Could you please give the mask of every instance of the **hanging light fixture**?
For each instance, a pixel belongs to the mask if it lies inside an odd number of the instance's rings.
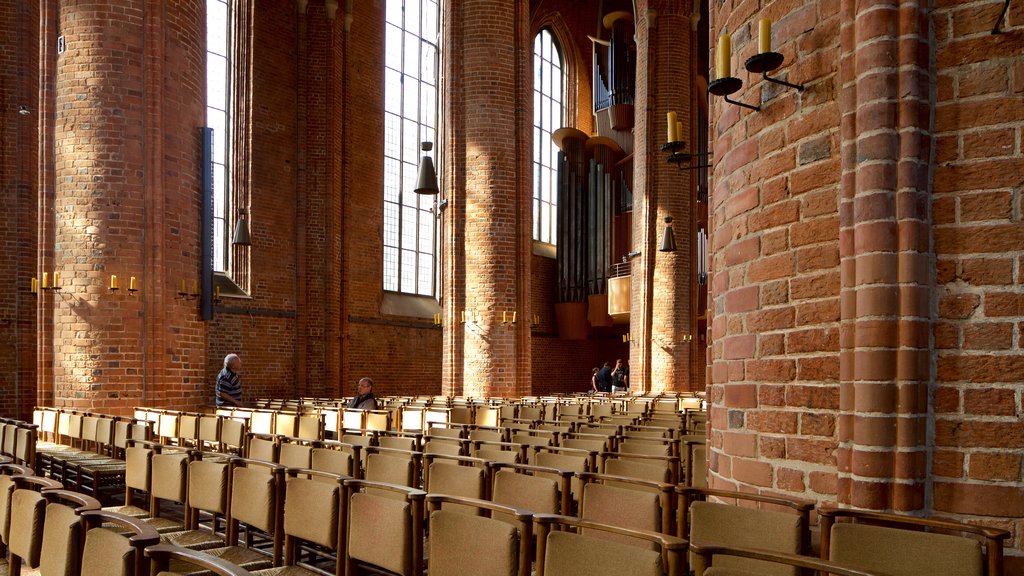
[[[233,245],[240,246],[251,246],[251,236],[246,216],[246,212],[244,208],[238,208],[239,217],[236,223],[233,238]]]
[[[673,219],[670,215],[664,218],[666,225],[659,251],[664,252],[676,252],[676,243],[675,243],[673,230],[671,223]]]
[[[432,150],[432,142],[421,142],[421,148],[424,153],[420,161],[417,183],[414,192],[418,194],[439,194],[439,189],[434,164],[431,157],[425,154]]]

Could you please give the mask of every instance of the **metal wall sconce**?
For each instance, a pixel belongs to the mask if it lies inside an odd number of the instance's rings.
[[[239,216],[235,227],[232,244],[236,246],[251,246],[251,235],[246,216],[246,211],[243,207],[238,209]]]
[[[535,328],[539,327],[540,323],[540,315],[536,314],[532,316],[531,323],[531,328]]]
[[[443,321],[443,317],[442,313],[439,312],[434,314],[432,322],[434,326],[442,326],[444,325]]]
[[[677,120],[678,116],[676,112],[671,111],[667,113],[667,143],[660,148],[664,152],[669,152],[667,159],[669,163],[675,163],[680,170],[687,170],[710,167],[708,164],[696,165],[689,165],[693,158],[699,156],[707,157],[710,153],[689,153],[683,152],[687,144],[682,139],[683,126],[681,122]],[[684,167],[684,163],[688,165]]]
[[[782,54],[771,50],[771,19],[764,18],[759,21],[759,53],[749,58],[745,63],[745,67],[748,72],[761,74],[766,81],[796,89],[801,92],[805,85],[791,83],[768,76],[768,73],[777,69],[782,65],[784,58]],[[732,100],[728,96],[740,90],[742,86],[742,80],[731,76],[731,35],[723,34],[717,47],[716,80],[709,83],[708,90],[712,95],[723,96],[726,102],[757,111],[760,107]]]
[[[748,72],[761,74],[764,80],[792,88],[803,91],[805,86],[801,84],[794,84],[773,78],[768,76],[768,73],[778,69],[784,61],[784,57],[781,53],[772,51],[771,46],[772,42],[771,33],[771,20],[763,17],[759,22],[759,53],[749,58],[745,63],[745,67]]]
[[[674,219],[670,216],[666,216],[664,220],[666,224],[661,244],[659,248],[659,252],[676,252],[676,244],[674,238],[674,232],[671,223]]]
[[[439,190],[435,168],[432,158],[425,153],[432,151],[431,150],[433,146],[432,142],[421,142],[421,148],[424,154],[419,165],[418,177],[416,186],[413,191],[418,194],[438,194]]]
[[[120,288],[120,283],[117,275],[110,275],[109,289],[111,293],[117,292]],[[127,290],[130,295],[134,296],[138,290],[137,285],[137,278],[134,276],[130,276]]]
[[[37,287],[40,289],[47,290],[59,291],[62,289],[60,285],[60,273],[55,271],[53,274],[53,283],[50,285],[50,274],[44,271],[41,284]]]
[[[631,333],[627,333],[622,335],[622,341],[623,343],[627,343],[632,341],[632,337]]]
[[[199,293],[198,280],[192,280],[191,291],[188,290],[186,280],[182,278],[179,291],[176,294],[183,299],[189,299],[198,298],[200,294]]]
[[[467,322],[471,323],[475,323],[479,322],[480,318],[479,314],[473,310],[463,310],[461,313],[461,323],[465,323]]]
[[[502,313],[502,323],[505,324],[509,324],[509,323],[513,324],[517,323],[517,311],[512,311],[510,315],[508,312],[503,310]]]

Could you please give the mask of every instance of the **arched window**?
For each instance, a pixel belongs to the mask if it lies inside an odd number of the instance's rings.
[[[534,113],[533,164],[534,172],[533,201],[534,241],[556,244],[557,200],[557,167],[558,149],[551,140],[552,133],[565,124],[565,108],[564,104],[565,80],[561,51],[551,31],[543,28],[534,39]]]
[[[413,192],[416,183],[421,141],[435,142],[437,87],[438,0],[386,0],[385,68],[384,199],[384,290],[431,296],[436,294],[435,246],[437,222],[432,209],[435,197],[430,195],[418,195]]]
[[[214,181],[214,271],[228,271],[231,233],[228,229],[231,211],[230,179],[230,141],[229,134],[231,123],[229,102],[231,87],[231,76],[232,66],[230,50],[231,16],[230,2],[223,0],[207,0],[206,5],[206,66],[207,70],[206,91],[206,122],[213,130],[213,152],[212,157]]]

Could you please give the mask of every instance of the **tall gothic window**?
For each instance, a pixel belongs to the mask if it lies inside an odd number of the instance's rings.
[[[543,29],[536,35],[534,43],[534,103],[533,166],[534,170],[533,203],[534,240],[556,244],[557,201],[556,182],[558,149],[551,140],[552,133],[564,125],[564,77],[561,51],[552,33],[547,29]]]
[[[435,197],[431,195],[418,195],[413,192],[416,183],[421,141],[435,142],[437,99],[437,68],[438,0],[386,0],[385,71],[384,200],[384,290],[430,296],[436,293],[436,219],[432,210]]]
[[[230,50],[231,11],[228,0],[207,0],[207,40],[206,63],[207,70],[206,93],[206,122],[213,130],[214,216],[214,269],[218,271],[228,271],[229,244],[231,237],[228,226],[231,207],[230,196],[230,92],[231,65]]]

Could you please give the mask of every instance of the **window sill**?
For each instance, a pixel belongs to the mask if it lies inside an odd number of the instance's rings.
[[[533,243],[533,254],[538,256],[555,259],[557,255],[557,245],[534,240]]]
[[[219,287],[219,294],[220,298],[228,298],[252,300],[253,298],[234,282],[232,278],[223,272],[215,271],[213,277],[213,283],[215,294]]]
[[[433,297],[384,291],[380,312],[384,316],[396,316],[418,318],[433,319],[434,315],[442,311],[440,305]]]

